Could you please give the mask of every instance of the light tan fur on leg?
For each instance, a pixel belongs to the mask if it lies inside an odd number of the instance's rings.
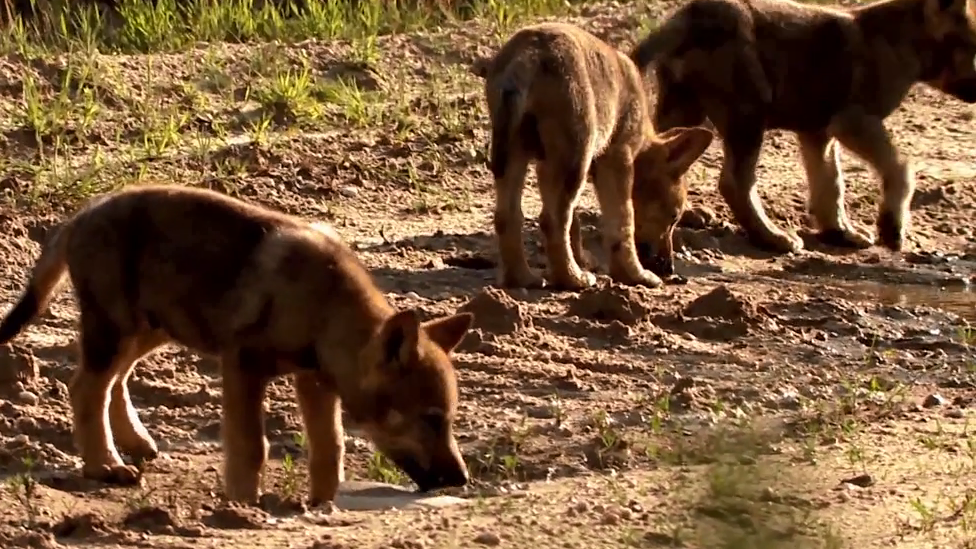
[[[111,390],[109,408],[109,415],[111,430],[115,441],[120,451],[128,455],[138,462],[156,457],[158,449],[156,444],[141,421],[131,401],[127,384],[136,364],[145,356],[167,341],[166,335],[151,333],[141,337],[128,346],[130,352],[120,362],[120,367]]]
[[[69,391],[73,417],[73,431],[74,439],[83,463],[82,473],[85,477],[123,485],[137,483],[140,476],[136,468],[124,464],[116,447],[110,424],[110,416],[109,405],[111,388],[120,371],[131,367],[131,363],[124,354],[119,354],[108,369],[91,368],[81,363],[75,371],[69,386]]]
[[[910,202],[915,190],[915,182],[914,171],[909,161],[901,155],[892,142],[890,135],[884,127],[881,118],[866,117],[848,117],[838,121],[831,127],[831,131],[838,141],[871,166],[881,178],[882,194],[879,210],[879,227],[900,227],[898,234],[889,236],[888,240],[900,242],[909,229],[910,223]]]
[[[495,179],[496,198],[494,218],[494,225],[499,248],[499,284],[504,287],[540,288],[544,285],[542,277],[532,271],[528,264],[524,249],[523,223],[524,219],[521,203],[529,161],[517,150],[508,162],[503,176]]]
[[[571,240],[572,225],[576,216],[575,211],[588,170],[589,159],[587,158],[582,170],[573,173],[561,164],[550,161],[539,161],[536,166],[538,183],[543,205],[539,219],[540,228],[545,240],[545,246],[552,288],[565,290],[576,290],[592,286],[596,281],[595,274],[582,270],[576,259]]]
[[[841,170],[838,143],[824,132],[797,133],[801,159],[807,178],[809,195],[808,200],[810,214],[827,242],[861,248],[867,248],[874,244],[873,236],[852,226],[845,208],[845,184]]]
[[[293,376],[293,383],[302,417],[309,457],[309,502],[312,506],[334,500],[340,483],[344,480],[344,442],[341,410],[339,396],[319,381],[315,374],[300,373]]]
[[[636,251],[634,229],[634,207],[631,199],[634,176],[634,165],[632,160],[619,152],[617,155],[605,155],[596,162],[595,176],[596,180],[595,189],[602,214],[604,243],[609,261],[609,271],[612,278],[625,284],[655,287],[660,286],[663,282],[657,275],[641,266]]]

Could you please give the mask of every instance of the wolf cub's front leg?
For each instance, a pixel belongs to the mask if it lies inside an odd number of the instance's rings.
[[[634,210],[632,196],[634,176],[634,162],[620,155],[608,154],[596,161],[594,184],[602,216],[602,228],[604,245],[607,249],[610,277],[620,283],[628,285],[642,285],[656,288],[664,283],[655,273],[642,267],[636,253]]]
[[[309,504],[314,506],[334,501],[340,483],[344,481],[344,450],[343,429],[339,396],[334,391],[324,385],[314,373],[300,373],[294,375],[292,379],[302,417],[309,456]]]
[[[260,478],[268,454],[268,441],[265,435],[263,404],[267,385],[270,380],[257,363],[259,359],[241,348],[223,353],[221,357],[222,383],[222,437],[223,441],[225,494],[229,500],[246,503],[256,503],[260,495]]]

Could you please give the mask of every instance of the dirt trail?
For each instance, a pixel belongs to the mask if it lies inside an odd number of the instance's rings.
[[[163,180],[216,188],[302,216],[330,220],[358,250],[394,303],[432,315],[464,308],[477,314],[477,325],[456,356],[463,398],[458,429],[475,482],[456,493],[472,499],[469,505],[441,510],[303,513],[271,499],[266,510],[233,508],[222,502],[217,475],[220,380],[213,362],[173,347],[146,359],[130,383],[135,404],[166,456],[151,465],[140,489],[109,488],[79,480],[65,389],[73,363],[75,304],[65,291],[41,320],[0,353],[0,500],[0,546],[45,547],[90,543],[108,547],[474,547],[843,547],[973,548],[976,538],[976,437],[971,426],[976,388],[976,296],[968,290],[976,280],[976,126],[974,109],[919,86],[888,124],[899,146],[919,160],[912,235],[901,258],[877,248],[844,255],[807,240],[808,252],[776,258],[753,250],[736,229],[716,189],[721,144],[711,146],[691,175],[693,209],[681,223],[678,270],[689,282],[653,290],[601,284],[585,292],[505,291],[493,287],[495,258],[491,229],[492,183],[484,162],[488,128],[480,84],[468,64],[495,44],[486,28],[474,22],[433,34],[382,38],[368,70],[349,62],[353,48],[347,44],[223,45],[155,57],[148,81],[145,56],[99,56],[92,62],[102,109],[92,126],[60,156],[41,155],[19,126],[24,78],[34,78],[51,97],[59,85],[57,64],[27,64],[10,57],[0,62],[4,162],[0,164],[1,296],[10,307],[47,230],[76,199],[122,181]],[[305,493],[299,417],[286,382],[272,386],[268,418],[273,460],[265,488],[281,499]],[[758,176],[767,209],[779,224],[803,228],[805,192],[794,139],[773,134],[764,148]],[[621,44],[633,40],[641,18],[630,6],[596,5],[569,19]],[[856,222],[872,224],[879,184],[863,165],[845,153],[848,209]],[[272,90],[277,77],[298,66],[308,58],[316,87],[292,103],[254,102],[243,88]],[[347,471],[357,478],[400,480],[353,432],[347,439]],[[183,149],[153,155],[147,149],[171,113],[180,114]],[[587,188],[582,207],[586,246],[602,259],[592,192]],[[298,117],[313,105],[321,111],[297,122],[286,116],[260,132],[247,124],[272,107]],[[541,268],[538,227],[528,220],[529,257]],[[526,219],[538,215],[538,196],[526,192]],[[239,141],[223,146],[214,119]],[[338,74],[359,82],[355,91],[335,79]],[[28,498],[22,481],[29,477],[37,482]],[[154,123],[136,116],[151,105]]]

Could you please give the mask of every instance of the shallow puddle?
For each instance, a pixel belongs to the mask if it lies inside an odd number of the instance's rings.
[[[824,288],[834,296],[852,300],[875,301],[884,305],[907,306],[923,306],[934,307],[956,315],[970,322],[976,322],[976,292],[972,286],[954,286],[942,287],[914,284],[896,284],[864,281],[862,282],[833,282]]]
[[[401,509],[411,507],[444,507],[468,503],[469,500],[452,496],[421,494],[400,486],[378,482],[349,480],[342,483],[335,503],[338,508],[345,510],[380,510],[394,508]]]

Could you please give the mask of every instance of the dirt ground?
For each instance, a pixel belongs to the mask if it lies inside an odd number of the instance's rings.
[[[717,140],[690,173],[692,210],[681,223],[679,271],[688,281],[652,290],[601,283],[588,292],[503,291],[494,287],[493,186],[485,163],[488,126],[480,82],[469,66],[499,43],[487,25],[473,22],[431,33],[382,37],[374,44],[310,42],[296,45],[201,45],[189,53],[147,56],[74,55],[43,59],[11,54],[0,58],[0,190],[0,292],[8,308],[19,293],[48,228],[85,196],[123,184],[164,180],[214,188],[301,216],[330,221],[356,248],[395,304],[435,315],[462,308],[477,313],[477,327],[456,353],[462,400],[458,430],[474,482],[456,492],[471,504],[439,510],[328,511],[293,508],[306,489],[300,420],[286,380],[275,382],[267,407],[272,454],[263,508],[228,506],[219,492],[219,379],[213,362],[175,347],[144,360],[130,386],[142,419],[166,455],[149,465],[140,488],[112,488],[79,479],[65,389],[74,363],[75,304],[65,290],[43,318],[0,353],[0,545],[46,548],[89,543],[107,547],[478,547],[976,547],[976,437],[971,426],[976,398],[976,296],[967,291],[976,280],[976,109],[920,86],[888,122],[899,146],[917,160],[918,184],[908,248],[900,257],[878,248],[848,254],[807,241],[809,250],[795,256],[764,255],[746,243],[716,191],[721,146]],[[785,133],[768,135],[759,170],[760,194],[776,223],[805,230],[805,188],[794,139]],[[567,18],[622,46],[631,44],[649,14],[627,5],[592,5]],[[879,184],[865,166],[845,153],[848,208],[854,220],[872,226]],[[353,429],[347,439],[347,472],[354,478],[401,480]],[[588,246],[601,259],[597,211],[589,188],[581,205]],[[538,195],[526,192],[527,243],[540,267]]]

